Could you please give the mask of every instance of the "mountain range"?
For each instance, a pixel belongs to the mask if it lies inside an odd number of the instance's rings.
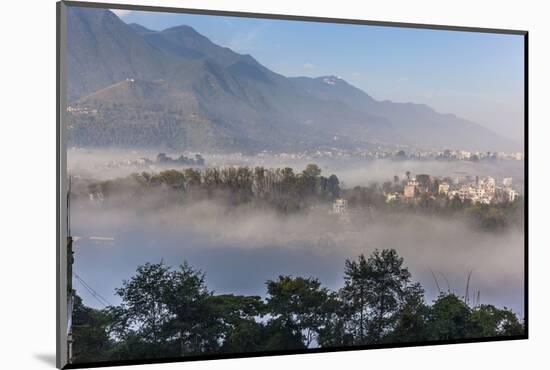
[[[155,32],[137,24],[126,24],[108,9],[69,7],[67,18],[67,85],[68,109],[67,116],[70,145],[102,147],[147,147],[202,151],[234,151],[289,150],[320,147],[366,147],[370,145],[395,145],[422,148],[457,148],[477,150],[507,150],[514,146],[510,141],[479,125],[451,114],[441,114],[426,105],[377,100],[337,76],[305,77],[286,77],[265,67],[250,55],[244,55],[215,44],[192,28],[184,25]]]

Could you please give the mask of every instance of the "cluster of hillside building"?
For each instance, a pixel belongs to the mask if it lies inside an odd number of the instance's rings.
[[[459,150],[411,150],[407,151],[403,150],[388,149],[380,147],[372,149],[357,149],[329,148],[309,150],[299,152],[281,153],[265,151],[258,154],[258,157],[272,157],[284,159],[305,159],[312,160],[326,158],[353,158],[376,159],[413,160],[435,160],[458,161],[470,161],[503,160],[522,161],[524,158],[524,154],[520,152],[487,152]]]
[[[390,192],[385,194],[387,203],[399,200],[412,201],[425,194],[435,197],[436,195],[448,197],[449,199],[458,198],[462,201],[470,201],[474,203],[489,204],[493,203],[512,202],[517,198],[519,194],[512,186],[513,178],[504,178],[500,184],[491,176],[482,177],[476,176],[463,176],[457,177],[452,181],[448,178],[444,180],[427,175],[419,175],[406,181],[402,192]]]
[[[94,109],[81,106],[68,106],[66,110],[70,113],[78,115],[94,115],[98,113],[97,109]]]

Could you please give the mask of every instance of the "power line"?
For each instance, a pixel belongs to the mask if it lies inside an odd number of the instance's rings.
[[[108,306],[112,304],[107,300],[102,296],[85,281],[79,276],[75,273],[73,273],[74,275],[81,284],[98,302],[104,306]]]
[[[77,274],[74,271],[73,274],[74,276],[81,284],[97,301],[105,307],[110,306],[112,306],[112,304],[94,289],[85,281]]]

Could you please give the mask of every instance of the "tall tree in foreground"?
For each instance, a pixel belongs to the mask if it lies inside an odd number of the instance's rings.
[[[177,344],[173,351],[180,356],[217,350],[221,333],[221,324],[210,299],[212,294],[205,285],[203,273],[192,268],[185,262],[176,270],[170,272],[168,288],[165,292],[163,299],[170,314],[170,319],[164,329]]]
[[[427,323],[430,313],[430,307],[424,302],[424,290],[420,284],[417,283],[410,286],[406,291],[396,318],[394,328],[390,335],[386,338],[385,342],[414,342],[423,341],[428,339],[428,330]]]
[[[215,312],[220,321],[220,331],[223,342],[221,351],[227,353],[250,352],[264,350],[266,345],[266,336],[265,327],[263,323],[256,320],[265,314],[265,304],[259,296],[243,296],[228,294],[224,295],[211,296],[210,300],[213,306]]]
[[[109,358],[112,342],[108,334],[108,327],[110,323],[110,319],[107,311],[95,309],[85,306],[79,296],[74,294],[73,319],[72,324],[73,332],[74,350],[73,354],[74,358],[73,361],[78,363],[103,361]]]
[[[176,270],[172,270],[162,262],[155,264],[148,263],[137,268],[136,275],[129,280],[123,282],[123,286],[115,291],[122,299],[122,305],[111,310],[115,318],[114,333],[125,342],[132,345],[128,349],[120,348],[129,358],[180,356],[217,351],[222,333],[222,322],[214,308],[214,304],[211,300],[212,294],[207,288],[204,282],[204,275],[199,271],[194,270],[185,263]]]
[[[345,265],[345,270],[344,274],[345,285],[341,292],[343,300],[346,306],[347,318],[349,323],[348,328],[355,344],[362,344],[366,343],[367,335],[367,326],[369,314],[368,310],[369,306],[369,273],[366,260],[364,255],[360,255],[357,261],[346,260]]]
[[[350,310],[350,317],[352,332],[355,338],[355,342],[359,344],[370,343],[379,343],[394,328],[400,309],[413,290],[418,290],[418,285],[412,285],[410,281],[411,275],[406,267],[403,267],[403,258],[399,257],[394,249],[385,249],[381,251],[375,250],[367,260],[364,255],[360,255],[357,261],[346,260],[345,273],[345,285],[342,291],[342,295]]]
[[[203,273],[185,263],[174,270],[163,263],[139,265],[135,275],[116,290],[123,302],[119,305],[100,310],[85,307],[76,295],[73,317],[74,361],[80,363],[114,360],[147,359],[205,354],[304,349],[318,346],[324,348],[379,343],[396,343],[523,335],[525,328],[512,311],[488,305],[468,306],[461,298],[450,292],[440,295],[430,306],[424,302],[424,292],[420,284],[411,282],[410,273],[394,249],[376,250],[367,258],[361,254],[356,261],[346,261],[344,287],[336,293],[322,287],[318,279],[286,276],[267,282],[267,296],[264,301],[259,296],[215,295],[206,286]]]
[[[441,294],[434,302],[432,306],[428,324],[429,339],[434,340],[448,340],[466,337],[468,321],[471,311],[469,306],[464,303],[464,301],[454,294]]]
[[[327,289],[321,288],[321,284],[317,279],[285,276],[279,276],[279,280],[267,282],[268,295],[267,302],[267,306],[269,313],[273,316],[272,320],[285,330],[300,338],[307,349],[317,338],[320,330],[325,324],[328,314],[325,310],[327,309],[328,293]]]
[[[165,298],[170,286],[170,276],[169,267],[162,262],[154,264],[147,263],[138,267],[135,276],[128,280],[123,281],[122,287],[115,290],[122,300],[122,304],[119,311],[119,317],[124,318],[124,322],[128,329],[143,346],[144,353],[138,355],[157,357],[163,355],[158,352],[168,350],[166,343],[168,339],[165,327],[172,317],[165,302]]]
[[[524,334],[524,326],[513,312],[505,308],[504,309],[500,309],[492,305],[480,305],[472,310],[468,323],[468,337],[476,338],[487,337],[522,335]]]
[[[325,307],[326,320],[324,326],[319,329],[318,342],[319,346],[325,348],[329,347],[354,345],[354,336],[349,331],[349,324],[351,315],[349,307],[345,304],[339,292],[330,292]]]

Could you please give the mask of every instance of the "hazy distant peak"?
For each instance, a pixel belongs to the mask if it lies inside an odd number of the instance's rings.
[[[88,119],[96,119],[98,125],[105,121],[105,117],[74,116],[81,124],[82,132],[74,134],[81,139],[80,143],[140,145],[169,144],[179,148],[188,147],[226,149],[278,148],[301,144],[306,140],[310,146],[326,145],[337,134],[342,145],[358,145],[362,143],[384,143],[425,147],[451,147],[495,149],[509,145],[506,141],[481,126],[452,115],[442,115],[423,104],[380,102],[336,75],[288,78],[273,72],[248,54],[242,55],[228,48],[217,45],[186,24],[161,31],[152,31],[138,24],[127,25],[109,10],[69,8],[68,28],[69,100],[84,96],[80,103],[89,105],[90,111],[99,111],[106,106],[114,131],[125,122],[133,128],[142,127],[131,136],[122,128],[118,135],[89,137]],[[152,137],[139,136],[160,124],[161,130]],[[146,107],[150,110],[147,114],[136,114],[136,109]],[[180,136],[174,139],[173,130],[179,130]],[[211,123],[201,126],[196,125],[197,121]],[[168,83],[151,83],[163,79]]]
[[[163,30],[160,32],[167,33],[178,33],[183,35],[200,37],[201,38],[207,38],[201,34],[194,29],[193,27],[186,25],[180,25],[178,26],[171,27]]]

